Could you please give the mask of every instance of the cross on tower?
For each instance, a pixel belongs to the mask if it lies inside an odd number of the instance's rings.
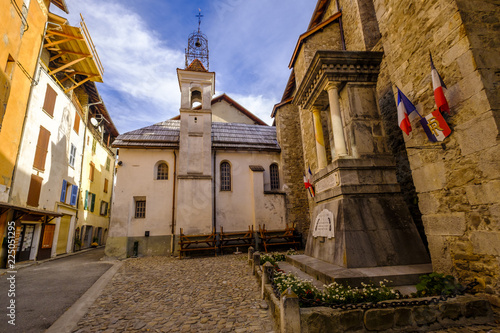
[[[198,15],[194,16],[197,17],[198,17],[198,32],[200,32],[201,17],[205,16],[201,14],[201,10],[199,7],[199,11]]]

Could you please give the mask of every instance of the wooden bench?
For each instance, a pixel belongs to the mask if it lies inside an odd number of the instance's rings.
[[[264,223],[262,229],[259,224],[259,229],[260,243],[263,247],[266,253],[268,252],[268,246],[283,245],[291,245],[297,250],[299,245],[301,245],[301,236],[295,234],[295,227],[289,227],[287,223],[285,230],[267,230]]]
[[[212,230],[212,234],[198,235],[185,235],[182,228],[180,228],[179,253],[179,258],[182,259],[182,254],[187,252],[194,251],[199,251],[214,250],[214,254],[216,255],[217,246],[217,242],[215,230]]]
[[[236,232],[224,232],[221,225],[220,232],[220,246],[221,254],[223,254],[224,247],[225,248],[246,247],[254,245],[254,233],[253,226],[248,226],[248,231]]]

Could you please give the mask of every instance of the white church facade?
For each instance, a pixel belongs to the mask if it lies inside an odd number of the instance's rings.
[[[284,229],[286,225],[285,195],[280,174],[280,148],[276,136],[276,128],[267,125],[225,94],[214,98],[215,84],[215,73],[208,71],[199,59],[195,59],[184,69],[177,70],[181,95],[180,116],[120,135],[113,143],[119,152],[111,215],[110,229],[106,247],[106,256],[122,258],[135,254],[144,255],[166,255],[178,252],[180,229],[186,235],[218,233],[223,226],[224,232],[237,232],[252,229],[256,232],[263,224],[268,229]]]

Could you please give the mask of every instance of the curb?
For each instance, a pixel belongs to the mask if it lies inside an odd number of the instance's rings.
[[[101,248],[105,248],[105,245],[102,245],[95,248],[88,248],[74,252],[63,254],[58,256],[45,259],[37,261],[37,260],[21,262],[20,264],[18,264],[16,262],[15,269],[13,270],[17,271],[21,269],[35,265],[39,265],[50,261],[61,259],[71,256],[80,254],[84,253]],[[0,269],[0,276],[4,275],[5,274],[9,271],[13,271],[10,269],[9,269],[4,268]]]
[[[72,332],[77,328],[77,324],[83,316],[87,313],[89,308],[99,296],[105,287],[123,264],[123,261],[117,262],[104,273],[81,297],[44,332],[47,333],[57,333]]]

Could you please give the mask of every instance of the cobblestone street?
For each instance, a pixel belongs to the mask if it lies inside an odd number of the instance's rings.
[[[78,324],[78,328],[73,332],[121,332],[126,331],[149,332],[274,332],[274,322],[268,310],[262,309],[258,285],[243,254],[181,260],[168,257],[149,257],[127,260]]]

